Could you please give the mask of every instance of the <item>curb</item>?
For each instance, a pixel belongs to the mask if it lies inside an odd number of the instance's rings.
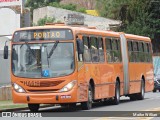
[[[0,112],[12,112],[22,110],[29,110],[29,108],[28,107],[25,107],[21,108],[16,108],[8,109],[0,110]],[[40,106],[40,108],[51,107],[55,106],[53,105],[43,105],[45,106]]]

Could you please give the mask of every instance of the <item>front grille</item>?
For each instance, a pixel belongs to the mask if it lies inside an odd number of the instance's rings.
[[[55,92],[59,90],[60,89],[52,89],[48,90],[26,90],[29,92],[37,92],[35,93],[39,92],[38,93],[44,92],[48,92],[46,93],[51,92]]]
[[[26,86],[31,87],[51,87],[56,86],[62,83],[63,81],[64,83],[64,79],[62,82],[62,80],[56,81],[39,81],[34,80],[30,81],[19,81]]]
[[[45,82],[47,81],[44,81],[40,82],[40,87],[47,87],[56,86],[63,82],[64,81],[49,81]]]

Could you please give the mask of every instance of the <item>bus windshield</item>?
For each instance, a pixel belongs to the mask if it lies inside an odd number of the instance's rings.
[[[73,47],[73,43],[69,43],[65,42],[66,43],[54,42],[56,43],[51,43],[35,44],[31,44],[27,43],[23,44],[13,45],[12,50],[12,71],[14,75],[19,77],[34,78],[46,78],[63,76],[71,74],[74,70],[74,60]]]

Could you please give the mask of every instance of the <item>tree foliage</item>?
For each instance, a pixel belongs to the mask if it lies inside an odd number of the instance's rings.
[[[121,26],[119,30],[120,31],[125,31],[123,32],[134,34],[146,36],[150,37],[152,39],[153,47],[154,52],[160,52],[160,42],[158,42],[158,39],[160,39],[160,29],[159,31],[160,25],[160,1],[158,0],[100,0],[102,1],[97,0],[97,9],[101,15],[101,16],[109,18],[121,20],[122,22]]]
[[[45,16],[44,18],[40,18],[37,23],[37,24],[34,25],[37,26],[42,26],[46,24],[47,23],[51,23],[55,22],[55,18],[53,18]]]

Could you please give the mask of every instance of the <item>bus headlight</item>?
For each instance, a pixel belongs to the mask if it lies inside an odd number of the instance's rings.
[[[12,84],[12,85],[15,91],[21,93],[25,93],[25,91],[22,87],[15,83]]]
[[[60,91],[61,92],[65,92],[69,91],[74,87],[77,82],[78,81],[74,80],[72,81],[63,87]]]

